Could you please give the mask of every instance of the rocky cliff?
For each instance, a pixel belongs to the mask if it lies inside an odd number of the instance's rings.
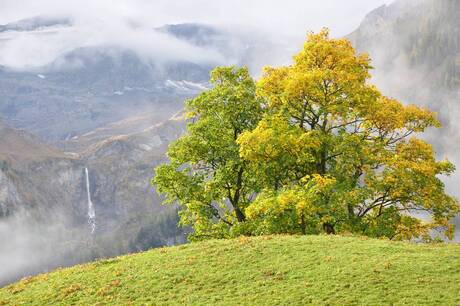
[[[460,2],[455,0],[399,0],[390,5],[380,7],[368,14],[358,29],[348,36],[358,50],[368,52],[372,59],[375,69],[373,73],[374,81],[387,92],[391,95],[396,95],[408,101],[427,105],[440,111],[442,115],[448,117],[447,106],[460,91]]]
[[[162,123],[149,126],[141,131],[121,135],[97,136],[98,131],[94,131],[95,137],[102,140],[94,142],[79,153],[66,153],[43,143],[37,138],[23,131],[10,128],[3,124],[0,127],[0,238],[10,243],[0,244],[0,263],[10,267],[0,275],[0,284],[24,275],[63,265],[73,264],[91,259],[147,249],[151,247],[181,243],[185,240],[184,231],[177,228],[177,213],[174,207],[162,207],[159,198],[150,184],[154,166],[166,160],[165,153],[168,143],[179,136],[184,127],[184,121],[179,115]],[[89,192],[95,212],[95,232],[91,233],[88,212],[88,203],[85,168],[88,169]],[[14,258],[24,258],[15,264]],[[35,254],[35,259],[30,259],[30,254]]]

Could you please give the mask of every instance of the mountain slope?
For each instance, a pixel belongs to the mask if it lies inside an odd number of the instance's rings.
[[[52,147],[43,143],[40,139],[24,131],[10,128],[0,120],[0,156],[7,157],[14,159],[39,159],[49,157],[64,158],[69,157]]]
[[[154,250],[148,252],[100,261],[29,278],[0,290],[0,303],[36,305],[51,304],[140,304],[169,305],[173,304],[252,305],[306,304],[351,305],[455,305],[460,303],[460,272],[460,245],[421,245],[360,238],[332,236],[269,236],[253,238],[244,237],[233,240],[210,241]]]
[[[400,90],[405,87],[407,95],[415,89],[408,85],[419,85],[424,84],[431,91],[452,90],[458,90],[460,86],[460,2],[453,0],[399,0],[388,6],[384,5],[368,14],[358,29],[348,36],[359,50],[369,52],[376,68],[377,78],[384,76],[389,82],[393,81],[392,88],[404,77],[406,82],[396,87]],[[404,70],[413,77],[400,73]]]
[[[0,67],[0,93],[2,97],[0,104],[0,114],[10,126],[26,130],[39,136],[50,143],[58,143],[114,122],[145,113],[155,114],[157,122],[166,120],[181,108],[184,99],[194,95],[202,89],[194,88],[178,88],[176,82],[186,80],[200,85],[207,77],[209,69],[188,63],[175,63],[161,69],[161,73],[157,68],[145,63],[134,53],[120,48],[80,48],[64,55],[55,62],[78,63],[74,68],[53,68],[54,63],[35,71],[17,71]]]
[[[26,31],[31,31],[38,30],[46,28],[59,26],[62,27],[71,26],[72,22],[69,18],[58,18],[39,16],[21,20],[11,23],[0,25],[0,32],[15,31],[21,32]]]
[[[61,206],[66,206],[67,201],[71,195],[65,193],[78,185],[78,180],[64,188],[64,182],[60,179],[66,176],[75,178],[78,177],[78,162],[73,155],[64,153],[53,147],[46,145],[38,138],[24,131],[10,128],[1,122],[0,124],[0,218],[11,214],[15,211],[24,210],[30,208],[35,208],[44,211],[49,211],[54,208],[53,201],[49,201],[50,198],[59,199]],[[39,184],[44,181],[48,182],[48,184]],[[54,189],[48,189],[52,185]]]
[[[443,128],[433,132],[429,139],[436,144],[436,148],[442,155],[447,154],[451,159],[460,160],[455,145],[460,139],[460,126],[457,119],[460,114],[460,106],[458,102],[460,95],[460,1],[454,0],[398,0],[390,5],[381,7],[369,13],[357,30],[351,33],[348,37],[359,51],[369,53],[372,59],[372,64],[376,69],[372,72],[374,81],[385,94],[401,99],[409,103],[414,103],[425,106],[438,112]]]
[[[183,100],[199,93],[207,82],[210,69],[218,63],[210,59],[201,61],[183,56],[168,58],[163,53],[176,54],[171,50],[165,51],[160,48],[167,41],[177,48],[197,50],[204,54],[208,50],[215,52],[212,45],[196,46],[183,37],[176,37],[171,33],[154,29],[146,31],[144,39],[146,46],[100,42],[88,45],[84,43],[67,46],[47,62],[19,68],[14,66],[10,57],[18,40],[25,39],[29,41],[46,45],[54,42],[46,39],[63,37],[62,45],[70,42],[73,36],[83,31],[79,26],[58,18],[46,18],[40,16],[0,26],[0,116],[12,127],[24,129],[53,144],[60,143],[76,135],[80,135],[114,122],[146,113],[156,114],[156,121],[161,122],[167,119],[182,108]],[[147,51],[149,40],[159,40],[152,50]],[[177,25],[175,29],[186,30],[189,25]],[[197,30],[205,27],[200,25],[193,25]],[[42,33],[49,28],[53,28],[52,32]]]
[[[268,63],[270,58],[285,57],[284,46],[249,34],[228,32],[217,27],[200,24],[177,24],[154,28],[133,29],[129,22],[124,25],[128,31],[143,37],[138,42],[134,40],[98,41],[90,44],[84,43],[88,38],[70,44],[73,36],[87,36],[80,24],[57,18],[36,17],[0,26],[0,114],[10,126],[26,130],[39,136],[48,142],[55,144],[115,122],[146,113],[156,113],[158,122],[166,120],[183,106],[183,100],[191,97],[204,90],[211,70],[215,65],[246,64],[257,68]],[[36,57],[19,54],[22,39],[47,49],[57,48],[58,52],[50,54],[47,61],[36,60],[25,66],[17,64]]]
[[[152,167],[165,160],[165,153],[168,143],[182,132],[185,122],[175,117],[165,122],[149,126],[138,132],[114,135],[105,130],[95,132],[96,137],[83,140],[86,149],[78,154],[65,153],[46,144],[26,132],[0,125],[0,241],[9,241],[0,246],[0,286],[21,277],[64,265],[72,265],[102,257],[112,256],[159,246],[182,243],[185,239],[183,230],[177,228],[178,217],[174,207],[162,207],[158,196],[150,185],[150,180],[153,174]],[[96,230],[92,234],[88,225],[88,191],[96,212]],[[86,185],[85,167],[88,171],[89,192]],[[141,126],[149,122],[141,120]],[[114,133],[121,130],[110,130]]]

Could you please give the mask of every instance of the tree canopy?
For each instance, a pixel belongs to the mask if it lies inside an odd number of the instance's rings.
[[[189,121],[186,134],[171,145],[168,151],[170,163],[158,167],[153,181],[159,192],[165,195],[165,203],[178,203],[181,207],[181,224],[193,226],[192,239],[221,238],[242,234],[251,235],[282,233],[339,233],[348,232],[393,239],[429,238],[434,229],[448,237],[452,238],[454,227],[449,221],[459,210],[458,200],[446,194],[440,176],[451,174],[455,168],[448,160],[438,161],[431,145],[416,137],[428,128],[441,126],[434,113],[414,105],[405,105],[395,99],[384,96],[375,86],[369,83],[371,64],[367,54],[358,54],[347,39],[331,39],[327,30],[309,34],[302,50],[294,56],[292,65],[281,67],[267,67],[257,82],[251,78],[246,68],[226,67],[215,68],[211,75],[212,88],[186,103]]]

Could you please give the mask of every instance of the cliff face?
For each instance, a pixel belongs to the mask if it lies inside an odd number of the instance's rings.
[[[113,136],[92,145],[81,154],[81,158],[89,169],[93,188],[93,200],[100,220],[108,220],[99,222],[99,230],[106,232],[118,229],[122,230],[126,229],[126,224],[136,222],[162,212],[166,208],[160,205],[161,201],[150,183],[153,173],[153,167],[167,160],[165,153],[170,142],[178,137],[183,131],[184,123],[182,119],[174,117],[170,120],[149,127],[140,132],[124,135]]]
[[[77,191],[80,187],[81,175],[81,162],[73,157],[43,143],[37,138],[23,131],[10,128],[0,122],[0,217],[11,215],[16,211],[32,209],[43,212],[53,209],[55,205],[59,205],[78,214],[78,203],[80,199],[76,197]]]
[[[0,264],[10,266],[0,274],[0,284],[22,276],[62,265],[72,264],[97,258],[141,250],[157,246],[181,243],[185,241],[184,231],[177,228],[177,213],[174,207],[162,207],[159,198],[150,184],[154,166],[166,160],[165,153],[168,144],[182,133],[184,126],[183,119],[175,117],[167,121],[130,134],[118,135],[97,135],[100,131],[94,131],[93,137],[103,140],[93,142],[87,149],[77,153],[66,153],[44,144],[34,137],[22,131],[2,126],[0,130],[0,223],[0,240],[10,242],[0,245]],[[88,168],[89,190],[95,213],[96,229],[92,235],[88,221],[88,202],[85,169]],[[11,258],[22,258],[18,263]],[[34,260],[30,258],[29,254],[35,254]],[[82,139],[86,146],[88,140]]]
[[[6,217],[14,214],[19,211],[26,211],[33,210],[38,216],[42,216],[52,213],[53,209],[62,208],[69,212],[69,216],[73,216],[77,218],[84,216],[85,212],[82,204],[85,203],[85,199],[79,191],[83,186],[83,179],[82,164],[79,160],[54,158],[47,158],[39,161],[25,161],[19,166],[9,159],[4,159],[1,161],[2,165],[0,172],[0,209],[2,217]]]
[[[457,122],[460,114],[460,106],[457,102],[460,98],[460,2],[455,0],[399,0],[390,5],[381,7],[368,14],[357,30],[351,33],[348,37],[359,51],[369,53],[374,67],[373,80],[382,90],[386,95],[393,96],[406,102],[426,106],[437,112],[443,128],[436,131],[430,131],[427,136],[434,143],[441,157],[448,155],[451,159],[459,160],[454,144],[460,140],[460,126]]]
[[[388,6],[383,6],[368,14],[358,29],[348,36],[358,50],[368,52],[373,60],[375,82],[382,86],[392,94],[397,93],[405,98],[422,100],[422,103],[426,103],[433,98],[458,92],[460,87],[460,2],[455,0],[399,0]],[[433,107],[440,104],[436,102],[432,102]]]
[[[23,132],[3,126],[2,131],[9,137],[2,137],[0,148],[0,210],[4,218],[19,211],[33,209],[39,215],[46,215],[56,209],[67,211],[78,224],[86,224],[80,221],[87,217],[87,197],[85,168],[88,168],[91,198],[95,206],[97,216],[98,232],[107,232],[132,218],[161,211],[160,201],[150,184],[154,166],[167,160],[165,154],[168,144],[182,133],[185,122],[180,118],[175,117],[167,121],[147,128],[142,131],[130,134],[110,136],[99,142],[94,143],[81,153],[65,153],[41,143],[29,141],[25,138],[31,136]]]

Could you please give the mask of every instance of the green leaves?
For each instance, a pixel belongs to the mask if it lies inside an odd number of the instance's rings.
[[[181,207],[181,224],[193,226],[194,230],[190,239],[224,238],[228,236],[231,227],[236,223],[245,219],[244,211],[254,190],[257,190],[257,181],[250,166],[240,157],[237,139],[240,134],[255,127],[262,115],[262,107],[255,95],[255,85],[246,68],[226,67],[219,67],[211,72],[211,81],[213,88],[186,102],[187,113],[190,120],[186,134],[170,145],[168,152],[171,163],[157,168],[153,183],[157,184],[159,192],[165,194],[167,203],[178,203]]]
[[[257,198],[246,210],[249,219],[258,225],[256,230],[258,234],[300,233],[309,234],[322,232],[320,226],[325,223],[333,222],[332,214],[334,201],[325,198],[324,195],[329,193],[334,189],[335,179],[328,177],[323,177],[319,175],[315,175],[312,177],[305,177],[297,184],[291,187],[286,187],[277,191],[271,189],[267,189],[261,192]]]

